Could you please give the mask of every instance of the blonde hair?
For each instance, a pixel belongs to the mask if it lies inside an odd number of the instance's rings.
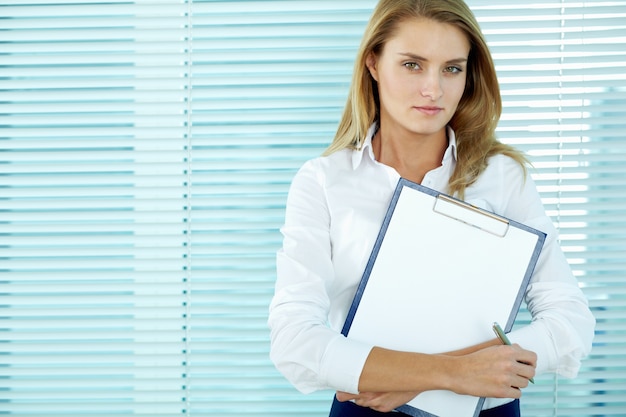
[[[375,9],[366,28],[356,59],[351,85],[346,105],[334,139],[324,154],[328,155],[344,148],[358,149],[366,135],[369,127],[378,119],[379,109],[377,86],[365,64],[369,54],[380,54],[388,39],[394,36],[399,23],[410,19],[425,18],[456,26],[466,34],[471,45],[468,63],[466,87],[457,109],[449,124],[455,132],[457,141],[457,165],[448,185],[448,192],[463,199],[466,188],[472,184],[486,168],[490,157],[497,154],[505,154],[517,161],[525,171],[526,159],[522,153],[510,146],[503,144],[496,139],[495,131],[502,109],[500,91],[494,64],[489,49],[471,9],[461,0],[381,0]]]

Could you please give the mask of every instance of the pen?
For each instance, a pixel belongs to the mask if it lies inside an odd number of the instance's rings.
[[[510,341],[500,326],[497,322],[493,322],[493,330],[498,338],[503,344],[507,345],[511,345]],[[534,379],[530,377],[529,381],[534,384]]]

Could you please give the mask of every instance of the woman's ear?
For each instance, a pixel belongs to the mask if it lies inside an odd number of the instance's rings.
[[[377,57],[374,53],[370,52],[367,57],[366,60],[366,65],[373,79],[378,82],[377,61]]]

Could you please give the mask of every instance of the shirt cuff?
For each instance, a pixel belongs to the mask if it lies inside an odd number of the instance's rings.
[[[514,331],[508,334],[510,341],[521,346],[523,348],[535,352],[537,356],[537,361],[536,374],[539,375],[543,373],[556,371],[556,365],[558,362],[554,349],[550,344],[551,337],[540,321],[538,321]]]
[[[329,343],[322,361],[321,376],[327,386],[334,387],[340,391],[355,394],[359,392],[358,388],[360,376],[368,356],[373,347],[372,345],[360,342],[342,336],[334,339]]]

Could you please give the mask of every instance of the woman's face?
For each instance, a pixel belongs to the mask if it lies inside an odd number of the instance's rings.
[[[387,41],[380,55],[370,55],[367,60],[367,66],[372,76],[378,82],[381,124],[387,128],[400,129],[408,133],[426,135],[441,133],[454,114],[464,91],[470,44],[465,34],[455,26],[426,19],[412,19],[400,23],[394,36]]]

